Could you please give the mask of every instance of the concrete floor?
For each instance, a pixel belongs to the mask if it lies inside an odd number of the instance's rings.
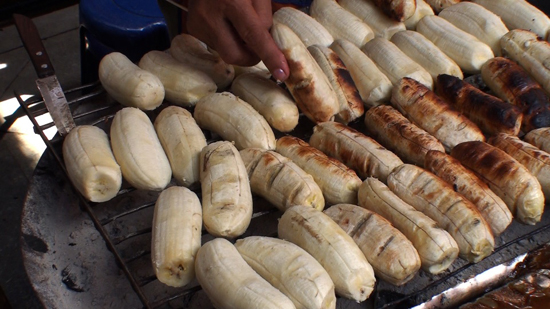
[[[40,137],[34,133],[32,125],[19,106],[14,95],[14,91],[26,96],[39,95],[35,82],[37,77],[28,55],[22,44],[15,26],[8,26],[0,30],[0,195],[1,199],[0,214],[0,284],[12,308],[36,308],[39,304],[33,296],[22,265],[19,240],[21,211],[29,181],[32,177],[35,166],[46,147]],[[34,19],[61,85],[65,90],[80,85],[80,63],[78,5],[75,5]],[[51,135],[56,131],[50,131]]]

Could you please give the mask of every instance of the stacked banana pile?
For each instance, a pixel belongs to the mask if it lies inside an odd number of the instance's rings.
[[[103,202],[116,197],[123,179],[136,189],[162,191],[155,205],[152,234],[152,263],[159,281],[179,288],[196,279],[217,308],[335,308],[336,295],[362,302],[373,292],[376,277],[399,286],[406,283],[421,269],[431,274],[443,273],[459,257],[475,264],[492,253],[496,238],[515,219],[524,224],[539,223],[550,188],[550,70],[549,17],[523,0],[338,0],[314,0],[309,13],[287,7],[275,12],[272,36],[289,61],[290,77],[284,84],[276,83],[262,64],[248,68],[227,65],[201,42],[186,34],[177,35],[168,51],[150,51],[136,65],[119,53],[108,54],[99,67],[100,81],[108,93],[124,106],[112,120],[109,135],[98,127],[83,125],[73,130],[64,141],[63,154],[69,176],[78,190],[90,201]],[[255,236],[238,239],[248,229],[253,213],[253,195],[261,196],[279,210],[278,238]],[[315,124],[307,142],[292,135],[301,113]],[[465,76],[480,75],[490,91],[480,90],[464,80]],[[201,244],[202,227],[215,239]],[[159,108],[163,102],[167,103],[154,119],[145,112]],[[351,127],[356,122],[364,122],[365,133]],[[201,199],[189,187],[200,183]],[[207,143],[205,130],[220,138]]]

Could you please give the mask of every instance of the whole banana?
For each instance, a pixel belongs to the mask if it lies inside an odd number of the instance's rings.
[[[373,269],[360,249],[351,237],[327,215],[310,207],[301,205],[295,205],[286,210],[278,222],[278,234],[280,238],[291,242],[299,246],[313,256],[326,270],[334,283],[336,294],[360,302],[366,300],[372,292],[375,284],[375,278]]]
[[[169,160],[173,176],[178,184],[187,187],[199,182],[199,165],[200,151],[208,144],[202,131],[195,121],[190,112],[183,108],[178,106],[168,106],[159,113],[154,122],[154,127],[160,142]]]
[[[202,215],[201,202],[195,193],[184,187],[173,186],[162,191],[155,204],[152,226],[151,247],[151,259],[156,276],[160,282],[173,287],[183,287],[195,279],[195,257],[201,245]]]
[[[130,107],[126,107],[116,113],[111,124],[110,133],[112,149],[115,157],[121,168],[122,174],[125,180],[137,189],[160,191],[164,189],[170,182],[172,175],[171,167],[168,159],[164,151],[150,119],[144,112],[137,108]]]
[[[264,279],[250,267],[232,243],[223,238],[216,238],[205,243],[198,251],[195,260],[195,269],[197,279],[203,290],[208,296],[215,308],[226,309],[234,308],[247,309],[255,309],[259,308],[272,309],[280,309],[284,308],[291,309],[296,308],[290,299]]]
[[[122,181],[122,176],[120,166],[116,161],[111,148],[107,134],[100,128],[89,125],[81,125],[71,130],[69,134],[64,139],[62,148],[63,158],[68,175],[71,181],[78,191],[87,199],[93,202],[104,202],[109,200],[116,196],[121,187]]]

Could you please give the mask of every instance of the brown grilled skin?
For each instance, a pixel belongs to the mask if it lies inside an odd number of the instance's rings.
[[[365,115],[364,121],[369,135],[371,136],[385,147],[398,155],[403,161],[423,166],[426,153],[430,150],[434,150],[445,151],[444,147],[436,138],[412,123],[397,110],[391,106],[387,105],[382,105],[369,109]]]
[[[416,0],[374,0],[375,5],[382,9],[385,14],[391,18],[397,21],[402,22],[414,15],[416,8]]]
[[[550,126],[550,103],[549,98],[540,85],[530,77],[528,73],[518,64],[511,60],[503,57],[496,57],[486,62],[482,68],[482,76],[486,84],[504,100],[513,104],[521,108],[523,112],[523,131],[528,132],[533,129],[537,128]]]
[[[500,133],[506,133],[512,135],[518,135],[520,131],[523,118],[522,110],[519,107],[506,102],[497,97],[488,94],[459,78],[448,74],[441,74],[437,76],[436,87],[436,93],[471,120],[478,125],[483,132],[488,135],[494,135]]]

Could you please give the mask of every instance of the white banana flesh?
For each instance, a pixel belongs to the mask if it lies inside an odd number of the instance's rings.
[[[355,172],[341,162],[333,158],[329,157],[319,150],[311,146],[306,142],[296,137],[289,136],[285,136],[278,139],[276,149],[277,152],[290,159],[307,173],[311,175],[322,191],[327,205],[343,203],[357,204],[357,191],[362,182]]]
[[[389,221],[410,240],[418,252],[421,262],[422,269],[432,274],[438,274],[446,270],[457,258],[459,251],[458,245],[452,236],[446,231],[438,227],[436,222],[401,199],[387,187],[384,183],[373,177],[368,177],[360,187],[358,192],[359,204],[360,206],[379,214]]]
[[[229,92],[223,92],[209,95],[200,100],[196,104],[193,115],[200,128],[209,130],[219,135],[225,140],[234,142],[238,150],[251,147],[257,147],[265,149],[275,149],[275,138],[273,130],[263,116],[256,111],[251,105]]]
[[[417,251],[413,245],[399,230],[392,226],[390,222],[374,212],[353,204],[338,204],[327,209],[323,212],[333,219],[356,243],[362,251],[374,270],[376,276],[394,285],[402,285],[411,280],[420,268],[421,262]]]
[[[425,16],[431,15],[435,15],[434,11],[433,11],[432,7],[423,0],[416,0],[416,9],[414,15],[404,21],[407,30],[415,30],[418,22],[419,21]]]
[[[213,80],[205,73],[201,71],[176,60],[168,53],[160,51],[150,51],[143,56],[139,62],[139,67],[152,73],[158,77],[162,83],[165,91],[165,99],[170,102],[181,106],[188,107],[194,106],[199,99],[209,94],[216,92],[217,87]]]
[[[204,291],[208,296],[215,308],[226,309],[255,309],[259,308],[272,309],[291,309],[295,307],[290,299],[264,279],[249,266],[232,243],[223,238],[217,238],[207,242],[198,251],[195,261],[195,269],[197,279]]]
[[[120,167],[116,161],[111,148],[107,134],[101,129],[97,127],[89,125],[81,125],[71,130],[69,134],[64,139],[62,148],[63,158],[68,175],[76,189],[88,200],[94,202],[105,202],[115,197],[121,188],[122,180],[122,175]]]
[[[331,49],[335,51],[349,71],[363,101],[366,109],[383,104],[388,102],[391,96],[392,84],[388,77],[383,73],[380,70],[372,60],[356,46],[352,43],[346,40],[338,39],[331,45]]]
[[[307,173],[292,161],[288,158],[274,151],[265,150],[257,148],[248,148],[240,151],[241,156],[247,170],[252,192],[264,198],[274,206],[280,210],[285,211],[293,205],[305,205],[317,210],[322,210],[325,206],[325,201],[322,191],[311,175]]]
[[[328,273],[318,261],[303,249],[291,242],[276,238],[257,236],[251,236],[236,241],[235,246],[244,259],[256,272],[284,294],[293,302],[297,309],[314,308],[334,309],[336,305],[336,299],[333,282]]]
[[[550,18],[542,11],[527,1],[523,0],[501,0],[497,1],[493,0],[472,0],[472,2],[479,4],[499,16],[510,30],[517,29],[524,29],[535,33],[544,39],[548,38],[550,27]]]
[[[99,64],[98,73],[99,80],[108,94],[121,104],[128,107],[135,107],[144,110],[153,110],[162,104],[165,96],[165,90],[163,85],[159,78],[152,73],[142,69],[123,54],[118,52],[112,52],[103,57]]]
[[[260,62],[253,66],[243,66],[233,65],[235,72],[235,78],[243,74],[248,73],[255,73],[260,75],[266,78],[270,78],[271,77],[271,73],[269,70],[261,60]]]
[[[530,143],[540,149],[546,152],[550,152],[550,127],[543,127],[545,128],[540,128],[532,130],[529,132],[524,136],[524,140]]]
[[[432,8],[437,14],[443,10],[444,9],[458,3],[462,1],[463,0],[425,0]]]
[[[178,106],[168,106],[161,111],[154,121],[154,127],[160,142],[169,160],[173,176],[177,183],[182,186],[189,187],[199,182],[199,164],[200,152],[207,144],[206,138],[190,112],[183,108]]]
[[[279,221],[278,234],[280,238],[291,242],[299,246],[313,256],[326,270],[334,283],[336,294],[360,302],[366,300],[374,290],[375,278],[373,269],[360,249],[351,237],[327,215],[322,212],[307,206],[295,205],[286,210]]]
[[[340,108],[338,113],[334,116],[336,121],[346,124],[355,120],[364,114],[364,104],[357,88],[347,68],[337,54],[328,47],[317,45],[308,46],[308,50],[328,78],[331,85],[337,96]]]
[[[162,191],[155,204],[152,227],[151,250],[152,263],[156,276],[160,282],[173,287],[183,287],[195,279],[195,257],[201,245],[202,215],[201,202],[195,193],[184,187],[173,186]]]
[[[482,42],[474,36],[458,28],[451,23],[441,17],[435,15],[433,16],[426,16],[418,22],[416,30],[431,41],[441,50],[457,63],[464,73],[478,74],[483,64],[488,60],[494,57],[492,49],[486,44]]]
[[[392,19],[382,12],[383,11],[371,1],[359,0],[339,0],[338,3],[345,9],[358,17],[372,29],[377,37],[382,37],[388,39],[395,33],[406,29],[405,24]]]
[[[489,226],[477,208],[469,201],[461,195],[453,190],[451,186],[433,174],[422,168],[409,164],[403,164],[392,171],[388,178],[388,187],[398,196],[421,212],[425,213],[451,234],[458,244],[460,257],[472,263],[477,263],[492,253],[494,249],[494,237]]]
[[[409,57],[394,44],[387,39],[381,38],[375,38],[363,46],[362,50],[369,58],[373,60],[380,70],[384,74],[388,77],[394,86],[404,77],[408,77],[414,79],[423,84],[430,89],[433,89],[434,80],[429,72]]]
[[[314,0],[311,5],[309,14],[325,27],[333,37],[335,39],[345,39],[359,47],[362,47],[365,43],[374,38],[374,33],[372,29],[358,17],[356,16],[339,5],[337,1],[333,0]]]
[[[438,75],[445,74],[455,76],[461,79],[463,78],[463,72],[454,60],[453,60],[442,51],[431,41],[418,32],[409,30],[399,32],[392,36],[391,40],[400,50],[430,73],[434,82],[436,81]]]
[[[337,96],[331,85],[327,77],[297,35],[288,27],[283,24],[275,23],[271,29],[271,33],[275,42],[286,58],[290,69],[290,74],[285,83],[291,94],[294,98],[298,107],[304,114],[307,117],[314,122],[330,121],[334,119],[334,115],[338,113],[340,108]]]
[[[214,81],[217,86],[217,89],[226,89],[231,83],[235,76],[235,70],[232,65],[225,63],[220,56],[209,51],[205,44],[196,38],[186,33],[180,33],[172,39],[169,51],[173,58],[188,65],[205,72]]]
[[[298,36],[305,46],[318,45],[329,46],[334,40],[333,36],[330,33],[322,24],[309,15],[302,11],[292,7],[282,7],[273,14],[273,23],[275,24],[279,23],[287,26]]]
[[[314,128],[314,132],[309,141],[312,146],[322,151],[329,156],[337,159],[356,171],[359,176],[363,179],[371,176],[376,177],[385,182],[389,173],[396,167],[403,164],[402,160],[392,152],[385,148],[373,139],[349,127],[339,123],[333,122],[326,122],[318,124]]]
[[[490,46],[495,56],[501,56],[500,38],[509,31],[504,23],[499,16],[488,10],[482,6],[472,2],[468,2],[464,1],[448,7],[441,11],[438,15],[462,30],[476,37],[481,41]]]
[[[252,216],[253,208],[252,195],[245,165],[238,151],[230,141],[219,141],[210,144],[203,148],[200,157],[200,178],[202,194],[203,219],[206,230],[212,235],[217,237],[234,238],[243,234],[249,226]]]
[[[129,183],[137,189],[159,191],[163,190],[170,182],[172,175],[171,166],[155,131],[153,124],[147,115],[138,108],[126,107],[116,113],[111,124],[110,133],[112,150],[115,157],[121,168],[123,177]]]
[[[508,57],[521,65],[547,92],[550,92],[550,43],[541,39],[533,32],[520,29],[510,31],[501,38],[501,45],[504,56]]]
[[[273,128],[281,132],[290,132],[297,126],[299,119],[299,111],[292,97],[281,87],[274,81],[259,74],[253,73],[246,73],[238,76],[232,83],[231,88],[232,93],[249,104],[260,113]]]

